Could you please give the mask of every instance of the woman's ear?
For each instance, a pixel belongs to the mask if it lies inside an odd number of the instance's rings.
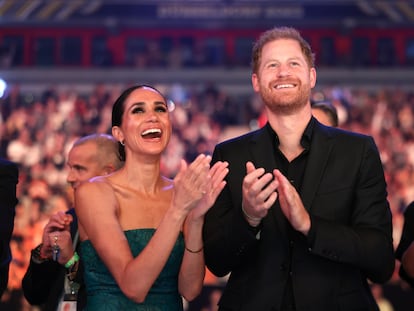
[[[123,142],[124,141],[124,137],[122,131],[119,127],[120,126],[113,126],[112,129],[112,135],[114,138],[120,142]]]

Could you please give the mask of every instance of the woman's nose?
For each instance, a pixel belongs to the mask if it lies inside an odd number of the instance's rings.
[[[148,117],[148,121],[152,122],[156,122],[158,119],[158,118],[155,112],[150,112]]]

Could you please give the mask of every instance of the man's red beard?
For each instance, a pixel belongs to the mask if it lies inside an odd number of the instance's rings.
[[[288,115],[292,114],[299,110],[308,104],[310,96],[310,87],[304,87],[300,84],[296,84],[300,86],[299,87],[299,91],[293,92],[288,93],[290,94],[275,94],[276,91],[270,88],[262,88],[261,97],[264,103],[269,110],[275,113],[281,114]]]

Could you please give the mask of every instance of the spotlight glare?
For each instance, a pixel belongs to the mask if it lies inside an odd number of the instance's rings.
[[[6,82],[2,79],[0,77],[0,98],[2,98],[5,92],[7,86]]]

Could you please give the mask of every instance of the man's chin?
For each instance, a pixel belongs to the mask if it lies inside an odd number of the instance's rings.
[[[301,103],[300,105],[295,102],[286,102],[284,103],[274,103],[270,105],[268,105],[269,110],[274,113],[285,115],[292,115],[296,113],[301,109],[303,108],[303,105]]]

